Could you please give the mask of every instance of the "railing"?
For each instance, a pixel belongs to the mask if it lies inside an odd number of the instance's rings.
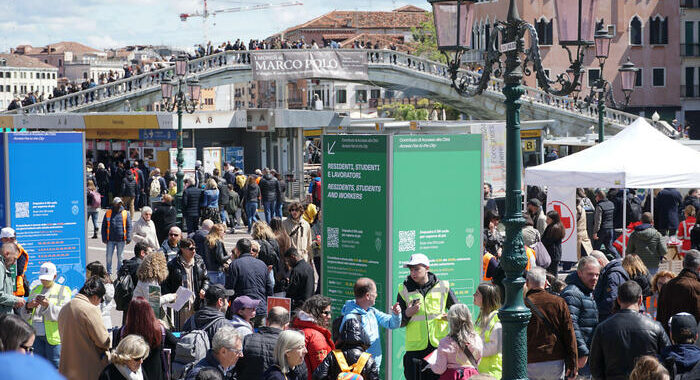
[[[700,43],[688,43],[684,44],[681,44],[680,52],[682,57],[700,57]]]
[[[24,107],[7,113],[36,113],[69,112],[88,106],[107,102],[127,94],[158,90],[161,82],[164,78],[175,76],[172,66],[120,80]],[[441,82],[446,85],[451,85],[448,67],[444,64],[396,51],[388,50],[365,50],[368,60],[368,69],[392,68],[399,70],[406,70]],[[250,55],[257,52],[241,51],[227,51],[217,54],[188,61],[188,75],[198,75],[226,67],[237,67],[243,70],[250,70]],[[540,89],[524,86],[525,90],[522,101],[559,111],[597,119],[597,108],[594,106],[578,108],[572,98],[551,95]],[[607,109],[605,116],[607,122],[624,126],[634,121],[639,116],[612,109]],[[504,84],[501,79],[492,79],[484,94],[494,97],[503,98],[502,91]],[[467,82],[475,85],[481,77],[479,73],[461,70],[460,75],[466,78]]]

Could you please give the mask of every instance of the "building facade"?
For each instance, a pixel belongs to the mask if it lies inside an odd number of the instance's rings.
[[[39,99],[43,94],[45,98],[52,93],[57,84],[57,68],[43,62],[34,58],[12,54],[0,54],[0,109],[4,110],[8,107],[12,100],[16,98],[21,101],[25,96],[31,92]]]
[[[681,11],[680,36],[681,40],[680,51],[682,65],[680,73],[681,79],[681,88],[680,93],[682,110],[682,114],[679,120],[685,125],[690,126],[689,134],[692,139],[700,139],[700,0],[681,0],[680,6]]]
[[[107,59],[107,53],[76,42],[58,42],[60,43],[50,44],[43,47],[34,47],[30,45],[21,45],[11,50],[11,53],[32,57],[57,68],[59,77],[64,77],[66,63],[71,62],[78,62],[83,60],[83,58],[102,59]]]

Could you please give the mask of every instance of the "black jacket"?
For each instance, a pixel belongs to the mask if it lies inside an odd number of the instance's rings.
[[[594,297],[598,311],[598,320],[601,322],[608,318],[613,312],[613,307],[616,301],[618,289],[624,282],[630,279],[629,275],[622,266],[621,259],[616,259],[611,261],[602,270],[598,281],[594,290]]]
[[[167,265],[169,274],[165,281],[161,285],[163,294],[175,293],[180,286],[184,286],[187,279],[187,275],[179,255],[173,259],[169,261]],[[198,310],[202,301],[199,295],[200,291],[208,289],[209,285],[209,281],[206,268],[203,259],[196,253],[194,257],[195,263],[193,269],[193,288],[195,295],[195,302],[194,309]]]
[[[99,380],[127,380],[119,371],[114,364],[109,364],[102,372],[99,377]],[[145,372],[142,367],[142,371],[144,380],[149,380]]]
[[[553,224],[549,224],[545,229],[541,237],[541,241],[544,246],[549,254],[551,259],[551,263],[557,263],[561,260],[562,254],[562,239],[557,239],[553,236],[552,229]]]
[[[355,318],[348,318],[344,324],[340,334],[339,342],[336,348],[342,351],[348,365],[350,366],[357,362],[361,355],[370,344],[369,338],[363,329],[360,321]],[[331,380],[336,379],[341,371],[335,356],[331,351],[313,373],[312,380]],[[362,377],[366,380],[379,380],[379,369],[373,358],[369,358],[361,372]]]
[[[268,173],[269,174],[264,175],[260,181],[259,184],[262,200],[264,202],[273,202],[277,200],[277,195],[279,191],[279,182],[275,177]]]
[[[173,205],[160,202],[162,203],[155,204],[152,219],[156,228],[156,234],[160,245],[167,239],[169,230],[171,227],[176,225],[177,217],[177,211]]]
[[[597,306],[592,294],[593,290],[586,287],[580,279],[577,272],[574,272],[566,278],[567,287],[562,291],[561,295],[565,300],[569,308],[576,336],[578,351],[578,357],[588,356],[593,335],[595,329],[598,324],[598,315]]]
[[[250,334],[245,337],[243,341],[243,357],[239,359],[234,370],[238,379],[261,379],[266,370],[276,362],[273,354],[281,329],[264,326],[258,329],[258,333]],[[307,368],[303,361],[302,364],[294,368],[293,372],[297,373],[298,377],[305,378],[307,374]]]
[[[182,200],[182,205],[183,215],[186,217],[195,217],[200,215],[200,203],[203,192],[203,190],[194,186],[190,186],[184,190]]]
[[[125,197],[135,197],[137,193],[138,188],[138,184],[134,178],[133,173],[128,172],[125,178],[123,179],[121,187],[121,195]]]
[[[589,360],[591,372],[594,379],[621,380],[626,380],[634,367],[636,359],[644,355],[658,356],[664,347],[671,345],[661,325],[652,319],[633,310],[626,309],[618,312],[600,324],[594,333]]]
[[[129,273],[132,279],[132,284],[136,285],[138,281],[137,274],[138,269],[141,264],[143,260],[141,257],[135,256],[132,258],[127,260],[123,260],[123,264],[118,273],[118,276],[120,276],[124,273]]]
[[[677,229],[680,220],[682,199],[680,192],[674,188],[665,188],[659,192],[656,199],[659,212],[658,215],[658,221],[656,227],[659,230]]]
[[[248,253],[246,253],[233,260],[226,275],[226,288],[235,290],[236,296],[245,295],[261,301],[256,309],[257,315],[267,315],[267,297],[273,295],[273,286],[267,271],[267,267],[264,262],[252,256]]]
[[[208,333],[210,344],[216,331],[220,328],[226,326],[233,327],[232,323],[226,319],[224,313],[213,307],[208,306],[204,306],[186,321],[182,328],[183,332],[188,332],[194,330],[202,329],[209,324],[212,323],[205,331]]]
[[[283,180],[278,180],[279,185],[278,190],[279,188],[279,191],[277,195],[277,201],[279,202],[283,202],[285,197],[285,194],[287,189],[287,185],[285,181]]]
[[[257,202],[259,201],[260,193],[260,189],[258,185],[254,183],[251,183],[244,188],[243,201],[244,203],[253,202]]]
[[[314,289],[314,274],[313,269],[309,263],[302,259],[301,259],[292,267],[289,279],[289,283],[286,294],[286,297],[290,298],[292,303],[292,309],[298,308],[309,298],[313,295]]]
[[[224,263],[232,257],[229,253],[227,256],[223,241],[218,240],[212,249],[206,241],[206,239],[204,245],[203,257],[207,270],[212,271],[223,271],[224,267]]]

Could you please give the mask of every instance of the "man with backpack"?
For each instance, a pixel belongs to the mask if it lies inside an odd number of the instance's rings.
[[[216,332],[221,328],[226,326],[233,327],[232,323],[225,318],[225,312],[229,305],[229,297],[234,296],[234,290],[226,289],[222,286],[218,284],[213,284],[205,291],[205,299],[206,305],[199,310],[185,322],[182,328],[183,335],[188,332],[199,330],[203,331],[207,334],[210,344]]]
[[[322,174],[320,170],[318,170],[315,177],[311,181],[308,190],[310,199],[313,204],[320,208],[321,207],[322,189],[322,180],[321,176]]]
[[[116,305],[116,309],[123,312],[123,321],[124,323],[128,310],[128,306],[132,299],[134,290],[138,281],[137,272],[145,256],[152,252],[151,247],[146,244],[141,242],[137,242],[134,247],[134,257],[128,260],[124,260],[121,268],[119,269],[114,287],[115,291],[114,298]]]
[[[349,318],[344,324],[341,330],[337,348],[330,353],[316,369],[313,373],[313,380],[338,379],[379,380],[379,366],[370,353],[365,352],[370,345],[369,338],[363,329],[360,320],[353,318]]]
[[[222,327],[213,335],[211,349],[206,351],[206,356],[202,359],[190,370],[186,372],[185,380],[195,380],[199,372],[208,368],[212,368],[219,372],[222,379],[230,379],[229,373],[242,355],[242,339],[233,327]]]

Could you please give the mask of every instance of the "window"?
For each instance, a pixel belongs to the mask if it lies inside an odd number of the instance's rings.
[[[588,87],[591,88],[595,86],[597,81],[600,77],[600,69],[598,68],[590,68],[592,69],[588,69],[588,79],[587,77],[588,83]]]
[[[347,90],[343,89],[337,89],[336,92],[336,104],[343,104],[347,103]]]
[[[5,92],[10,92],[11,90],[11,89],[10,85],[6,85],[5,88]]]
[[[641,21],[639,17],[634,16],[630,23],[630,45],[642,45],[642,25]]]
[[[539,45],[553,45],[553,24],[551,20],[549,22],[543,17],[538,21],[537,19],[535,22],[535,27],[538,37],[538,41]]]
[[[668,19],[657,15],[655,18],[650,18],[649,24],[650,26],[649,30],[650,34],[650,44],[668,44]]]
[[[384,97],[390,99],[394,98],[395,95],[393,90],[386,89],[384,93]]]
[[[642,75],[643,69],[641,68],[639,68],[636,75],[635,82],[635,87],[642,87],[643,85],[643,73]]]
[[[370,93],[370,98],[373,99],[379,99],[381,96],[381,90],[377,89],[372,89]]]
[[[4,74],[3,72],[0,72],[0,78],[3,78]]]
[[[655,87],[664,87],[665,85],[665,68],[653,68],[652,71],[653,77],[652,81],[652,85]]]
[[[356,90],[355,99],[356,103],[366,103],[367,101],[367,90]]]
[[[52,73],[52,79],[56,79],[56,73]]]

